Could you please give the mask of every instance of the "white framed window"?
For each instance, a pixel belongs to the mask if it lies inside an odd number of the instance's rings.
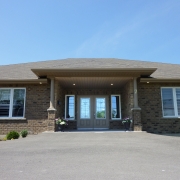
[[[65,119],[74,120],[75,118],[75,95],[65,95]]]
[[[1,119],[8,118],[24,118],[25,112],[25,101],[26,89],[24,88],[0,88],[0,117]]]
[[[121,96],[119,95],[111,95],[111,119],[116,120],[120,120],[121,118]]]
[[[163,117],[180,117],[180,87],[162,87],[161,89],[161,93],[162,105]]]

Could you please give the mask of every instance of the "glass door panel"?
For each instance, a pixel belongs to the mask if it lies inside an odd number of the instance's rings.
[[[106,119],[106,99],[104,98],[96,98],[96,119]]]
[[[90,98],[80,98],[80,119],[90,119]]]
[[[77,97],[77,104],[78,108],[77,115],[77,128],[80,129],[87,130],[104,129],[108,129],[109,127],[109,120],[107,114],[108,112],[109,114],[108,103],[108,96],[98,95],[99,96],[92,95],[86,96],[88,95],[81,95]]]

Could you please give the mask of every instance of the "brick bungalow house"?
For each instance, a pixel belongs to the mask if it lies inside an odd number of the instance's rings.
[[[129,116],[133,118],[133,123],[132,127],[134,131],[144,131],[158,133],[176,133],[180,132],[180,65],[130,60],[104,58],[100,59],[90,58],[85,59],[81,58],[73,59],[56,60],[37,62],[18,64],[0,66],[0,134],[5,134],[11,130],[15,130],[19,131],[26,128],[31,133],[37,133],[45,131],[56,131],[54,117],[64,117],[69,120],[69,129],[122,129],[122,118]]]

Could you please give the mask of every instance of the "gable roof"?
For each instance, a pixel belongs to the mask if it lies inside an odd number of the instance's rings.
[[[43,61],[27,63],[16,64],[8,65],[4,65],[0,66],[0,81],[5,80],[34,80],[39,78],[32,72],[32,69],[38,69],[65,70],[63,69],[70,70],[78,70],[82,69],[87,70],[89,69],[98,70],[102,69],[107,70],[111,69],[111,70],[119,68],[120,69],[126,68],[127,69],[139,68],[140,69],[146,68],[157,69],[156,71],[152,73],[150,77],[157,79],[179,79],[180,81],[180,64],[171,64],[163,63],[151,62],[132,60],[119,59],[109,58],[69,58],[71,59],[53,60]]]

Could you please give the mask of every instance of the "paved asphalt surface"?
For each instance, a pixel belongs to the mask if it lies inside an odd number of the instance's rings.
[[[99,131],[91,132],[67,132],[45,133],[34,135],[30,135],[26,138],[21,138],[17,140],[4,141],[0,141],[0,180],[64,180],[135,180],[180,180],[180,136],[159,135],[142,132],[113,132],[109,131],[105,132]]]

